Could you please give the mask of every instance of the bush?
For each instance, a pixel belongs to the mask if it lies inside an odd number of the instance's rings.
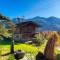
[[[14,55],[12,54],[10,54],[8,60],[14,60]]]
[[[37,44],[41,45],[42,44],[43,44],[45,40],[44,36],[40,34],[36,34],[35,37],[35,38],[37,42]]]

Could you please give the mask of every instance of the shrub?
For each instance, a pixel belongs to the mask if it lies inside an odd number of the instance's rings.
[[[14,55],[12,54],[10,54],[8,60],[14,60]]]
[[[44,36],[40,35],[42,34],[37,34],[36,33],[35,38],[37,42],[37,44],[41,45],[42,44],[43,44],[45,40]]]

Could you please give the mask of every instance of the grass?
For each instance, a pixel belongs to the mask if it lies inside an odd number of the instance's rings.
[[[19,45],[14,45],[14,49],[17,50],[22,50],[26,52],[26,53],[30,53],[37,54],[38,50],[42,52],[44,51],[45,45],[44,44],[42,45],[38,48],[36,46],[25,44],[17,44]],[[10,45],[0,45],[1,51],[2,49],[2,54],[4,54],[10,52]],[[56,54],[60,53],[60,51],[56,49],[55,50],[55,54]]]
[[[38,52],[38,48],[36,46],[25,44],[17,44],[19,45],[14,45],[14,49],[17,50],[22,50],[26,52],[24,53],[31,53],[35,56]],[[6,54],[6,53],[10,52],[10,45],[0,45],[2,47],[0,47],[2,51],[2,54]],[[39,46],[39,49],[42,53],[43,51],[44,46],[42,44],[41,49]],[[4,56],[6,57],[2,57],[0,60],[5,60],[3,59],[7,60],[8,58],[8,56]]]
[[[27,44],[16,44],[18,45],[14,45],[14,49],[17,50],[22,50],[26,52],[27,53],[31,53],[35,56],[38,52],[38,51],[43,52],[45,47],[45,44],[42,44],[38,49],[36,46]],[[10,45],[9,44],[5,45],[6,44],[2,45],[4,44],[0,45],[0,47],[1,53],[0,51],[1,54],[5,54],[9,52],[10,52]],[[60,51],[56,49],[55,50],[55,54],[60,54]],[[1,60],[2,60],[6,59],[7,60],[6,58],[8,57],[6,56],[2,58],[4,58],[5,59],[0,59]]]
[[[31,53],[36,54],[38,50],[35,46],[30,45],[26,44],[17,44],[19,45],[14,45],[14,49],[17,50],[22,50],[26,52],[27,53]],[[2,54],[4,54],[10,51],[10,45],[2,45],[2,49],[0,50],[2,50]]]

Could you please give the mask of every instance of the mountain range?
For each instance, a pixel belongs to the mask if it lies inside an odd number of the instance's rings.
[[[36,16],[36,17],[28,19],[26,19],[22,18],[24,19],[20,18],[20,22],[31,21],[33,21],[42,26],[36,30],[39,31],[60,31],[60,18],[59,18],[52,16],[47,18],[43,17]],[[17,18],[15,18],[12,20],[16,25],[17,22]]]

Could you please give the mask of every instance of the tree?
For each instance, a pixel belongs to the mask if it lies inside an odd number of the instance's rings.
[[[8,28],[6,28],[3,26],[6,25],[7,23],[7,25],[11,28],[9,28],[11,31],[14,30],[15,30],[15,25],[13,23],[8,17],[4,16],[0,13],[0,33],[6,37],[9,37],[12,33],[13,32],[9,33],[9,32]],[[3,24],[5,23],[6,23],[6,24]]]

